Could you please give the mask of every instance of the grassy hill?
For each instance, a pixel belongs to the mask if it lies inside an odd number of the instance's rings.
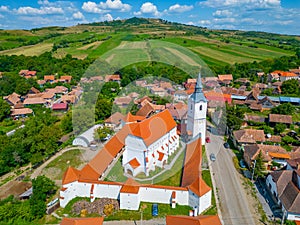
[[[156,39],[166,42],[170,42],[187,48],[195,53],[210,66],[224,66],[230,64],[246,62],[259,61],[270,58],[276,58],[282,56],[294,55],[297,48],[300,44],[300,37],[274,34],[259,32],[251,32],[220,30],[211,30],[204,28],[174,23],[159,19],[146,19],[132,18],[127,20],[86,24],[83,24],[71,27],[48,27],[29,30],[0,30],[0,54],[11,55],[19,55],[23,54],[28,56],[39,55],[47,51],[51,51],[53,56],[60,58],[70,53],[74,57],[82,59],[87,57],[92,58],[97,58],[106,52],[115,48],[120,48],[124,45],[128,45],[128,42]],[[146,54],[141,51],[139,54]]]

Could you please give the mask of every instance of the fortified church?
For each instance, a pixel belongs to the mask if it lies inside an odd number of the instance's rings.
[[[120,204],[120,209],[135,210],[139,209],[140,202],[162,203],[169,204],[174,208],[176,204],[183,205],[189,205],[199,214],[209,208],[211,204],[211,189],[202,179],[201,174],[202,146],[205,142],[206,123],[207,101],[202,90],[201,77],[199,73],[194,93],[188,98],[188,114],[186,128],[186,132],[190,141],[186,144],[182,181],[180,186],[166,186],[151,184],[140,184],[133,179],[137,174],[144,173],[147,177],[150,171],[154,171],[156,167],[163,168],[168,161],[168,157],[174,154],[179,145],[180,138],[177,131],[177,125],[168,110],[165,110],[141,121],[133,116],[104,146],[99,152],[83,169],[79,170],[69,167],[65,173],[62,182],[62,187],[60,191],[60,205],[65,208],[68,202],[76,197],[88,197],[92,202],[97,198],[108,198],[117,199]],[[125,183],[108,181],[103,181],[105,172],[112,167],[112,163],[122,155],[123,171],[131,176]]]

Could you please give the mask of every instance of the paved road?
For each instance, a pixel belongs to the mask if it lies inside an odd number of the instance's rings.
[[[221,215],[224,225],[255,225],[255,222],[251,213],[250,207],[247,198],[246,193],[241,183],[240,177],[233,164],[232,158],[234,155],[231,150],[225,149],[223,146],[223,136],[219,136],[212,134],[208,134],[210,135],[211,143],[207,143],[206,147],[208,158],[211,153],[215,153],[217,161],[213,162],[209,160],[209,164],[217,191],[218,199],[219,197]]]

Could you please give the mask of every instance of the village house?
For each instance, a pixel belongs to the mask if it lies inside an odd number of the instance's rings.
[[[24,118],[31,114],[33,114],[33,113],[32,109],[28,108],[19,108],[17,109],[12,109],[11,113],[11,117],[14,117],[12,118],[17,119],[21,117],[22,118]]]
[[[285,169],[290,170],[300,170],[300,157],[298,158],[296,158],[287,160],[287,168]]]
[[[33,97],[31,98],[26,98],[23,103],[25,105],[23,106],[38,105],[45,105],[45,106],[47,105],[47,101],[41,97]]]
[[[281,171],[276,171],[272,172],[267,176],[266,181],[267,186],[273,195],[277,202],[277,203],[283,212],[284,218],[289,220],[296,221],[300,221],[300,170],[283,170]]]
[[[244,159],[250,169],[250,166],[251,168],[253,163],[257,158],[260,152],[262,155],[263,162],[266,170],[270,170],[272,167],[272,162],[275,162],[280,164],[283,166],[281,167],[286,166],[287,162],[287,160],[291,158],[291,156],[287,153],[285,149],[280,146],[270,145],[256,144],[252,145],[248,145],[244,146]]]
[[[121,125],[121,121],[124,117],[124,115],[119,112],[116,112],[113,114],[108,118],[104,121],[105,126],[110,128],[114,130],[121,128],[119,126]]]
[[[69,76],[65,75],[63,77],[62,75],[58,81],[62,83],[71,83],[72,77],[73,76]]]
[[[233,80],[233,78],[232,74],[225,74],[221,75],[218,75],[218,80],[220,84],[224,84],[226,85],[230,84]]]
[[[262,112],[266,110],[270,110],[278,105],[272,101],[269,97],[266,96],[260,99],[256,102],[251,103],[249,106],[250,109],[253,110]]]
[[[238,130],[233,132],[233,142],[236,148],[237,147],[252,144],[260,143],[265,142],[265,135],[263,130],[245,129],[241,130]]]
[[[44,82],[54,83],[55,81],[55,76],[53,75],[45,75],[44,78]]]
[[[283,82],[289,80],[294,79],[298,80],[299,78],[300,77],[296,74],[292,72],[283,72],[279,74],[280,76],[280,81]]]
[[[188,107],[185,103],[180,102],[175,104],[167,103],[166,106],[166,110],[167,108],[170,112],[172,116],[175,121],[180,122],[187,119],[187,115]]]
[[[27,79],[31,78],[35,79],[36,77],[36,75],[37,71],[22,70],[19,72],[19,75]]]
[[[154,114],[155,112],[154,104],[153,104],[149,102],[147,101],[149,100],[144,100],[141,104],[142,107],[137,111],[136,115],[139,116],[148,117]]]
[[[289,126],[293,123],[292,116],[290,115],[273,114],[272,114],[269,114],[268,121],[270,125],[270,126],[274,126],[278,123],[287,124],[285,125]]]
[[[131,103],[132,99],[131,97],[127,96],[123,97],[119,97],[115,98],[114,103],[115,104],[120,107],[123,108],[125,108]]]
[[[161,97],[163,97],[167,94],[165,89],[160,87],[152,87],[150,90],[151,93],[155,95],[157,95]]]
[[[120,75],[114,74],[116,75],[106,75],[104,81],[107,82],[116,82],[120,84],[121,79]]]
[[[280,73],[284,72],[285,71],[281,71],[277,70],[277,71],[272,72],[268,74],[267,81],[269,82],[280,81]]]
[[[188,93],[187,95],[186,91],[182,90],[178,90],[174,92],[173,96],[175,101],[184,101],[188,99]]]
[[[54,103],[52,106],[52,110],[55,111],[68,111],[68,104],[66,103]]]
[[[14,108],[17,104],[21,103],[21,96],[18,94],[14,92],[11,95],[5,96],[3,98],[10,106]]]

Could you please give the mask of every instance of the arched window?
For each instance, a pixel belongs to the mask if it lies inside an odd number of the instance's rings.
[[[202,108],[202,106],[201,104],[199,109],[200,109],[201,112]]]

